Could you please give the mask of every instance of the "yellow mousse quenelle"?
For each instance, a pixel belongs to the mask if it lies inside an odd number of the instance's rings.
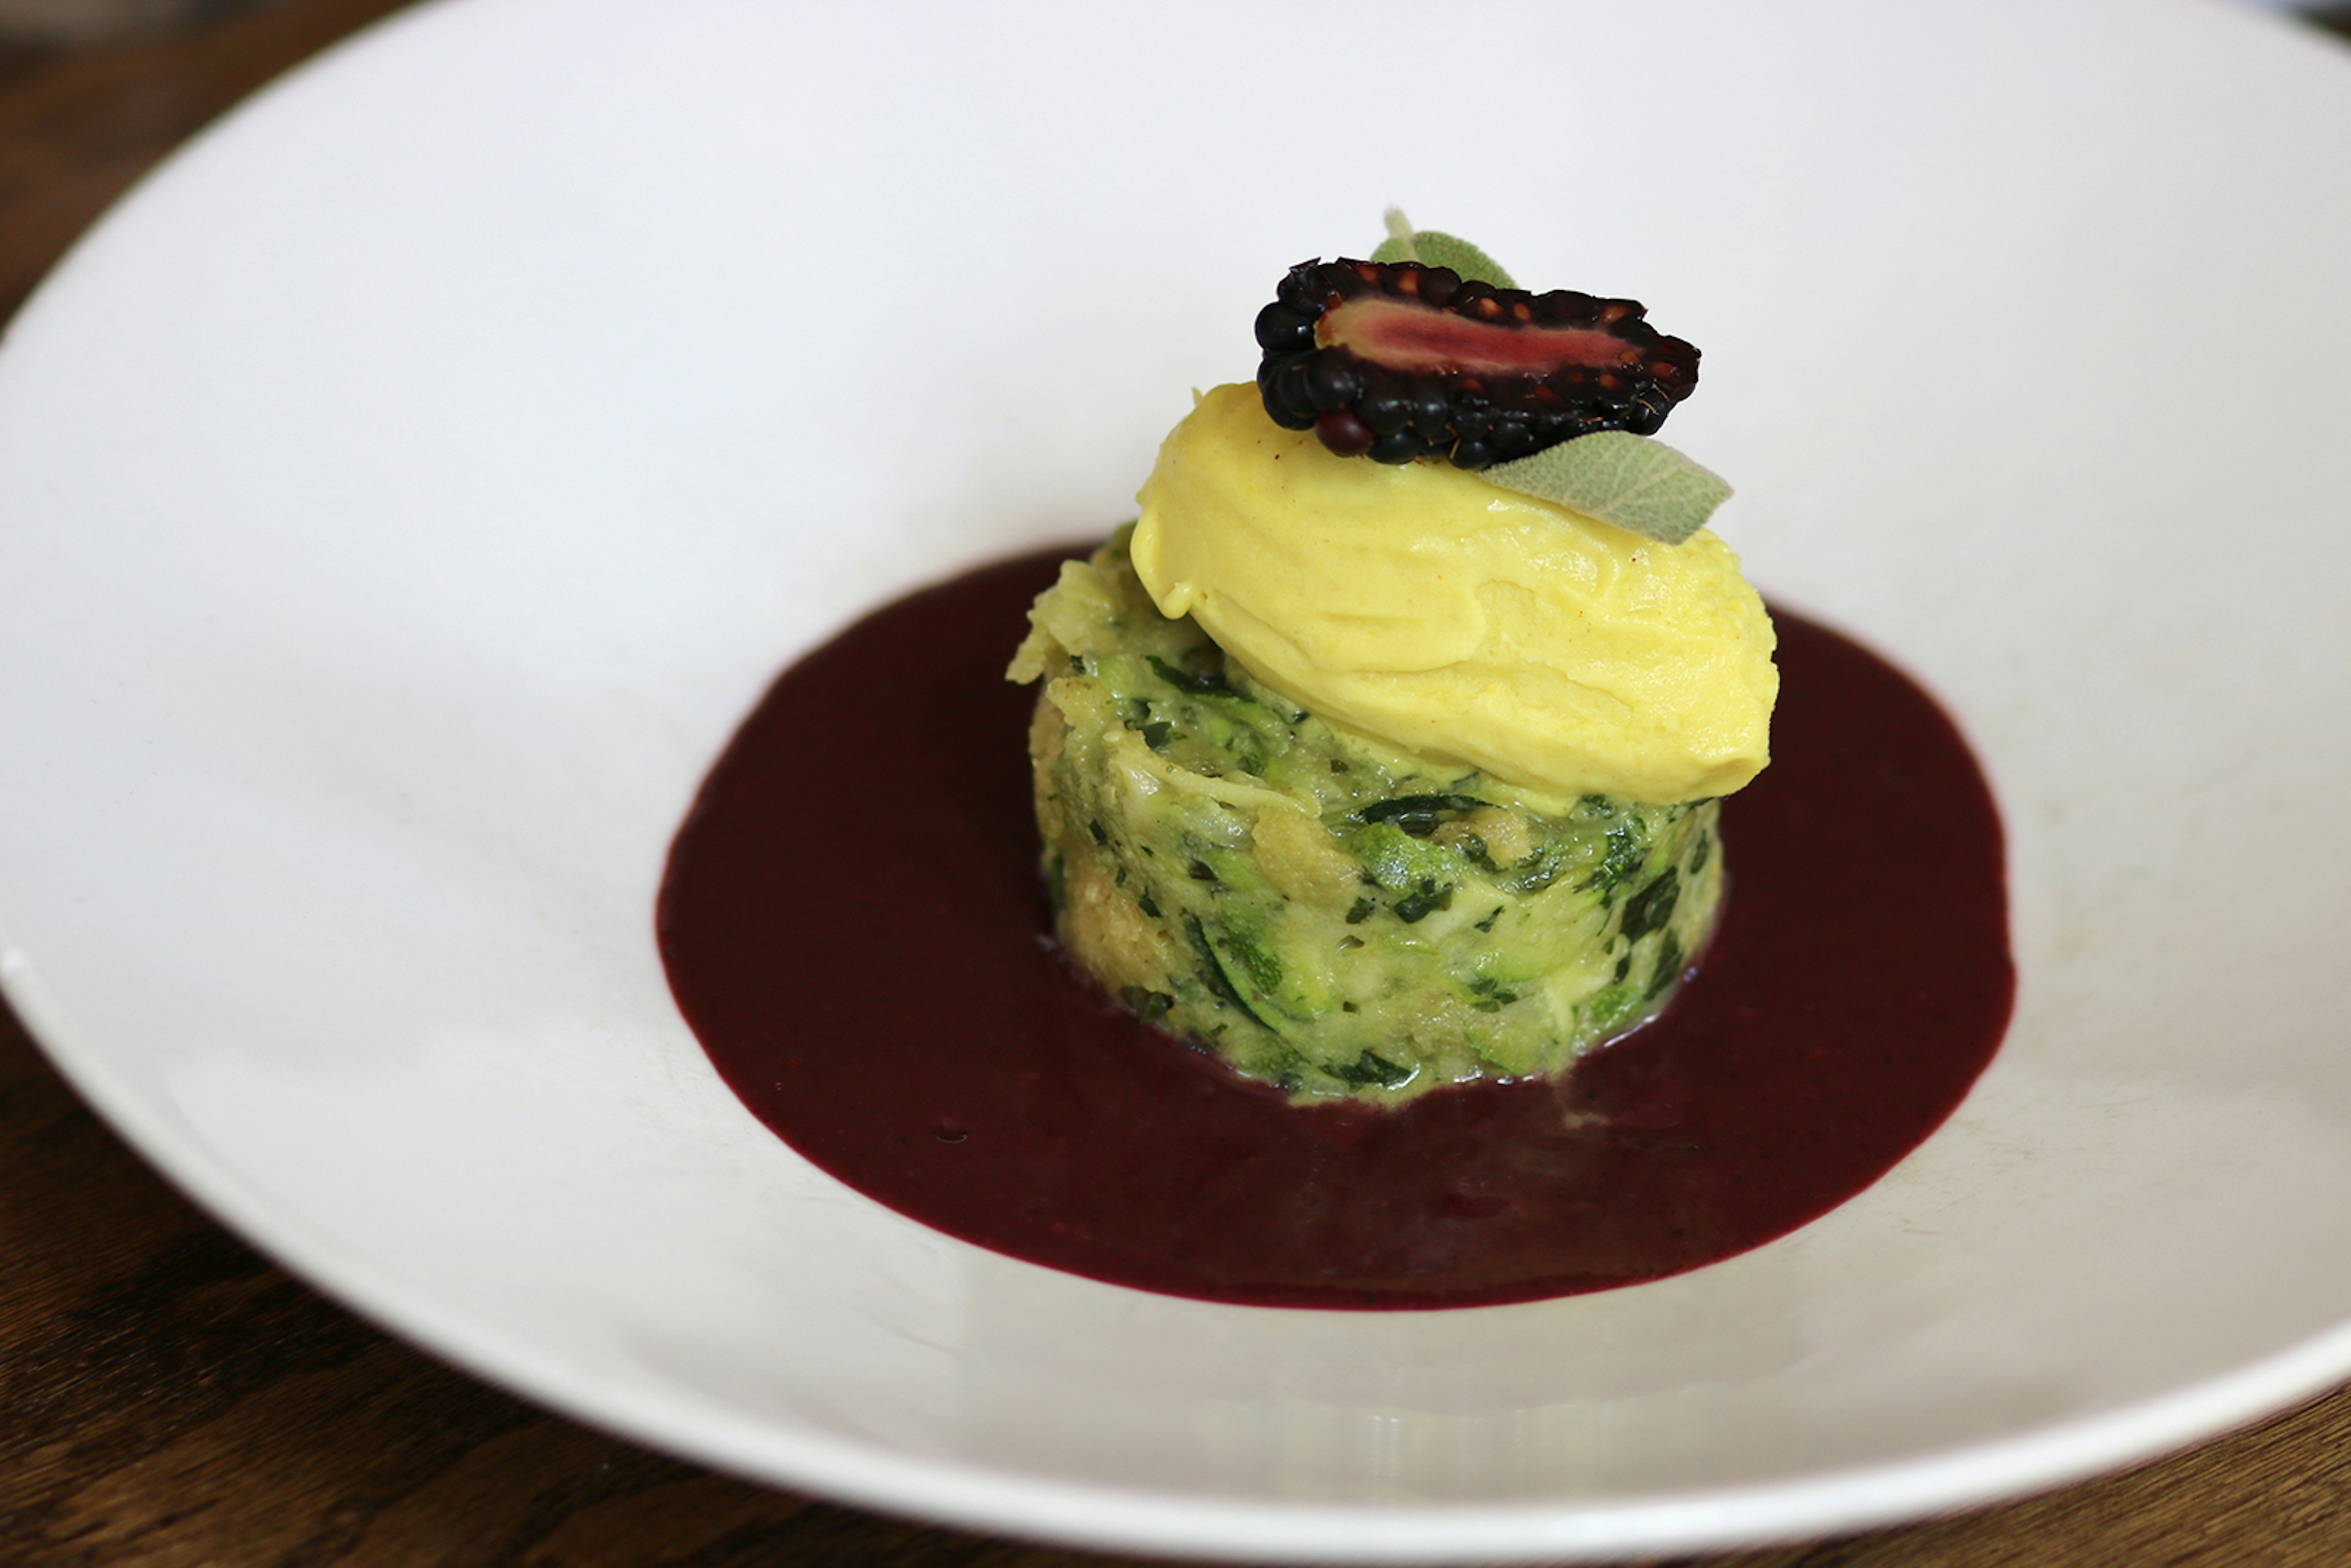
[[[1768,727],[1778,687],[1771,622],[1731,550],[1708,529],[1669,546],[1442,464],[1384,465],[1333,455],[1310,432],[1286,430],[1270,419],[1255,386],[1216,387],[1167,437],[1145,486],[1131,547],[1134,570],[1163,614],[1191,618],[1259,681],[1314,713],[1430,759],[1465,764],[1526,789],[1661,805],[1721,796],[1747,785],[1768,762]]]

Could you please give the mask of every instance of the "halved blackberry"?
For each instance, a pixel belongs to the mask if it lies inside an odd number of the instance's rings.
[[[1696,386],[1698,350],[1646,324],[1641,304],[1561,289],[1540,294],[1462,279],[1451,268],[1319,257],[1292,267],[1255,322],[1262,357],[1257,380],[1268,414],[1288,429],[1313,429],[1332,452],[1395,464],[1433,456],[1472,469],[1522,456],[1580,435],[1608,429],[1649,435]]]

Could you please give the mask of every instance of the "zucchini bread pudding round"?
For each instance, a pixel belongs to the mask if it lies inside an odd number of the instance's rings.
[[[1436,764],[1328,724],[1254,680],[1190,620],[1163,616],[1134,571],[1123,529],[1087,561],[1071,561],[1031,611],[1031,630],[1008,672],[1016,681],[1043,680],[1031,732],[1036,807],[1059,936],[1072,959],[1134,1012],[1208,1049],[1238,1071],[1299,1095],[1399,1099],[1449,1082],[1545,1074],[1659,1012],[1707,937],[1722,892],[1715,800],[1648,806],[1598,795],[1554,796],[1510,785],[1475,769]]]

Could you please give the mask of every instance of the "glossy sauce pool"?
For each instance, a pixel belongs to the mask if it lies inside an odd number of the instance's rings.
[[[1102,1281],[1217,1301],[1301,1307],[1419,1308],[1518,1301],[1625,1285],[1719,1260],[1790,1231],[1866,1187],[1948,1117],[1997,1049],[2012,1001],[2000,824],[1984,779],[1950,721],[1917,685],[1855,643],[1782,612],[1776,614],[1783,680],[1769,769],[1723,806],[1729,893],[1712,948],[1661,1019],[1583,1060],[1564,1080],[1436,1090],[1396,1112],[1294,1104],[1117,1010],[1065,966],[1049,941],[1024,737],[1035,691],[1001,678],[1029,604],[1070,551],[1050,551],[987,567],[878,610],[787,671],[744,725],[709,777],[674,847],[656,918],[675,998],[720,1072],[755,1114],[812,1163],[893,1209],[976,1245]]]

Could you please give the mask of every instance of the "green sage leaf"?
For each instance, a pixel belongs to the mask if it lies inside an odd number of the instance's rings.
[[[1672,546],[1692,536],[1732,492],[1727,481],[1675,449],[1651,438],[1606,430],[1563,442],[1527,457],[1485,468],[1479,476],[1492,484],[1557,504]]]
[[[1437,231],[1415,231],[1400,208],[1391,207],[1384,215],[1389,236],[1368,257],[1375,262],[1416,261],[1426,266],[1450,267],[1466,281],[1481,280],[1498,287],[1517,287],[1508,272],[1489,256],[1468,241]]]

